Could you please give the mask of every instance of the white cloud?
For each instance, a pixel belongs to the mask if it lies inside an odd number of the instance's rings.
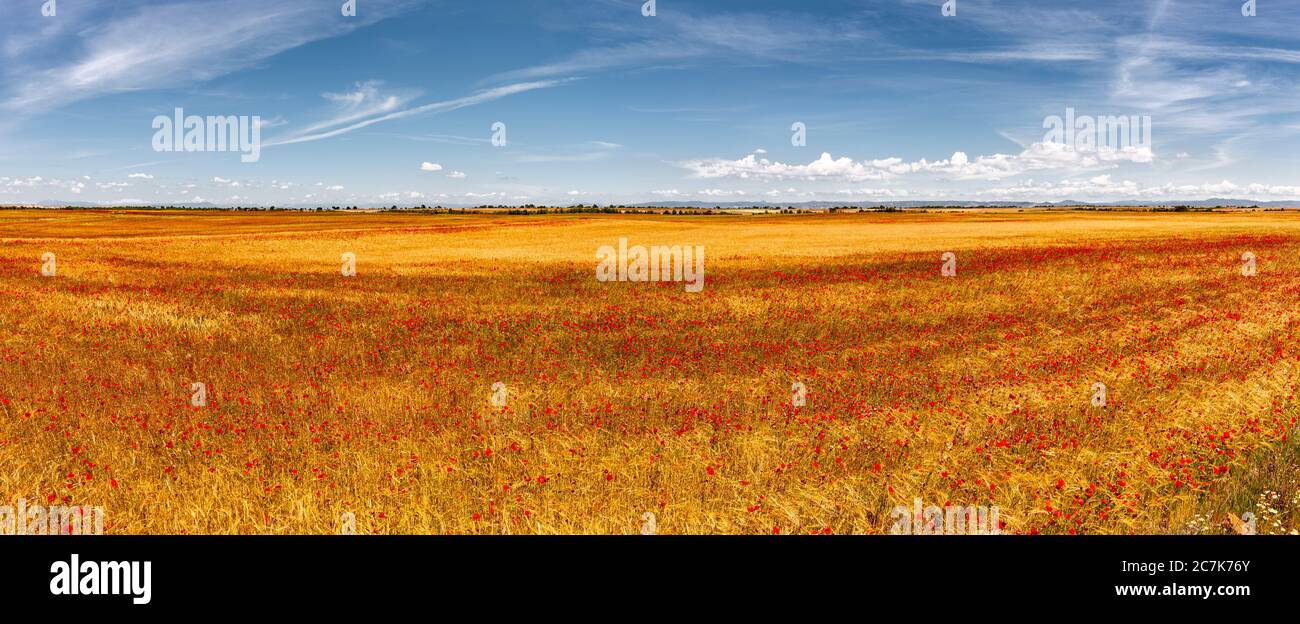
[[[458,171],[451,171],[446,174],[447,178],[458,179],[462,179],[466,178],[466,174],[462,172]]]
[[[128,178],[133,179],[144,179],[149,180],[155,178],[152,175],[143,173],[132,173],[127,176]]]
[[[978,192],[979,196],[995,199],[1037,201],[1074,199],[1100,201],[1119,199],[1159,201],[1222,199],[1300,199],[1300,186],[1259,184],[1239,185],[1228,180],[1198,184],[1180,184],[1168,183],[1161,185],[1144,186],[1130,180],[1115,181],[1110,175],[1102,175],[1085,180],[1065,180],[1057,182],[1043,182],[1027,181],[1011,186],[989,188]]]
[[[420,165],[420,169],[423,171],[435,172],[440,171],[443,169],[442,165],[435,163],[428,162],[424,162]]]
[[[827,152],[808,164],[788,164],[751,154],[736,160],[714,158],[685,161],[678,165],[693,172],[695,177],[707,179],[726,178],[754,179],[763,181],[778,180],[833,181],[849,182],[878,181],[915,173],[927,173],[958,180],[988,179],[996,180],[1034,171],[1060,169],[1088,169],[1111,166],[1120,162],[1150,163],[1154,158],[1149,147],[1127,147],[1118,150],[1104,147],[1093,150],[1076,150],[1063,143],[1041,142],[1031,145],[1019,154],[981,155],[972,160],[963,152],[955,152],[949,159],[934,161],[922,160],[909,162],[897,157],[857,161],[847,157],[834,158]]]
[[[754,178],[762,180],[777,179],[841,179],[854,180],[881,179],[886,175],[883,167],[891,163],[887,161],[873,162],[856,162],[846,157],[834,160],[829,153],[823,153],[820,158],[806,165],[792,165],[774,161],[751,154],[737,160],[711,159],[688,161],[679,164],[694,173],[695,177],[708,179],[732,177],[744,179]]]
[[[45,40],[36,40],[27,46],[46,46],[26,51],[5,47],[12,76],[25,77],[14,81],[3,106],[12,110],[38,110],[108,93],[155,88],[174,88],[217,78],[312,41],[341,35],[374,23],[416,4],[413,0],[368,0],[366,8],[356,18],[341,19],[312,0],[281,0],[271,7],[262,0],[210,0],[203,2],[181,2],[135,7],[120,7],[115,3],[89,3],[77,10],[61,11],[56,19],[43,18],[33,11],[34,20],[61,22],[61,27]],[[45,25],[32,25],[42,31]]]
[[[425,194],[418,192],[411,191],[406,193],[396,192],[388,192],[377,195],[377,198],[384,201],[392,201],[404,198],[410,200],[422,199],[426,198]]]
[[[589,152],[573,154],[519,154],[514,158],[519,162],[529,163],[574,162],[588,162],[606,159],[610,157],[610,152],[605,150],[598,150]]]
[[[262,129],[271,128],[282,126],[288,123],[283,117],[278,116],[270,119],[263,119],[259,117],[256,122],[258,128]]]
[[[653,20],[640,20],[629,23],[612,20],[591,19],[599,7],[596,3],[588,3],[595,6],[587,9],[587,27],[592,30],[603,29],[606,38],[621,42],[610,46],[586,48],[558,61],[508,72],[495,76],[499,80],[534,79],[553,76],[572,75],[638,65],[659,65],[692,58],[705,58],[714,63],[735,60],[743,62],[759,59],[783,59],[798,58],[807,61],[832,55],[825,42],[850,42],[864,39],[868,32],[858,20],[803,18],[789,15],[735,14],[691,14],[680,6],[670,14],[665,12]]]
[[[90,178],[76,179],[47,178],[37,175],[23,178],[0,177],[0,187],[7,193],[21,193],[38,188],[61,190],[76,194],[80,194],[86,187],[86,181]]]
[[[338,105],[339,111],[333,118],[301,129],[299,133],[308,134],[326,128],[352,122],[369,117],[397,110],[411,99],[411,95],[382,94],[378,91],[382,81],[371,80],[356,83],[354,91],[343,93],[323,93],[322,97]]]
[[[512,84],[485,90],[467,96],[394,111],[362,120],[327,131],[313,132],[308,129],[281,139],[265,142],[264,147],[293,144],[320,140],[337,136],[383,122],[405,118],[425,113],[442,113],[525,92],[553,87],[568,82],[568,80],[545,80]]]

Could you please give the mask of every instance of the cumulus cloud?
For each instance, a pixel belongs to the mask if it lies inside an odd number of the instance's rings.
[[[1149,146],[1127,146],[1121,149],[1105,147],[1082,151],[1063,143],[1039,142],[1031,145],[1018,154],[1002,154],[982,155],[972,159],[964,152],[955,152],[949,159],[933,161],[925,159],[909,162],[897,157],[871,160],[856,160],[846,157],[834,158],[827,152],[808,164],[788,164],[766,158],[756,153],[734,160],[716,158],[685,161],[678,165],[691,171],[695,177],[708,179],[725,178],[753,179],[762,181],[791,180],[851,182],[878,181],[910,174],[926,173],[957,180],[997,180],[1035,171],[1062,169],[1091,169],[1108,167],[1121,162],[1152,163],[1153,155]]]
[[[995,199],[1036,201],[1041,200],[1057,201],[1070,199],[1091,200],[1097,199],[1162,200],[1242,199],[1300,199],[1300,186],[1292,185],[1247,184],[1243,185],[1227,180],[1197,184],[1182,184],[1142,185],[1131,180],[1116,180],[1110,175],[1100,175],[1085,180],[1037,181],[1030,180],[1014,185],[989,188],[978,192],[979,196]]]
[[[87,187],[84,181],[90,178],[74,179],[46,178],[39,175],[24,178],[20,177],[15,178],[6,176],[0,178],[0,192],[18,194],[39,188],[50,190],[62,190],[75,194],[79,194]]]
[[[376,196],[379,199],[385,201],[391,201],[405,198],[409,200],[423,199],[427,196],[423,193],[413,191],[409,191],[404,193],[400,192],[388,192],[382,193]]]
[[[441,172],[443,166],[436,163],[438,162],[421,162],[420,167],[421,172]],[[446,177],[453,179],[464,179],[466,175],[462,172],[446,172]]]
[[[886,161],[872,162],[864,161],[858,162],[846,157],[835,159],[828,153],[823,153],[820,158],[806,165],[788,164],[760,157],[756,154],[751,154],[735,160],[717,158],[682,162],[680,166],[692,171],[695,177],[709,179],[733,177],[743,179],[775,180],[786,179],[802,179],[806,180],[833,179],[860,181],[882,179],[886,174],[884,168],[892,163]]]

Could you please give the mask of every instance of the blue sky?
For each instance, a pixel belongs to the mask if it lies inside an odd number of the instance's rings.
[[[409,205],[628,203],[659,201],[1087,200],[1300,199],[1300,2],[1257,0],[1255,17],[1242,16],[1243,0],[956,0],[956,16],[941,15],[942,0],[657,0],[653,18],[642,15],[643,0],[519,1],[356,0],[357,16],[342,16],[343,0],[55,0],[55,16],[41,15],[48,0],[0,0],[0,204],[60,200],[110,204]],[[180,107],[189,115],[247,115],[262,119],[260,160],[244,163],[235,152],[155,152],[153,120]],[[1045,141],[1044,120],[1069,108],[1081,116],[1151,116],[1153,141],[1146,146],[1093,153]],[[506,125],[506,145],[490,142],[496,121]],[[796,121],[806,126],[806,145],[791,144]]]

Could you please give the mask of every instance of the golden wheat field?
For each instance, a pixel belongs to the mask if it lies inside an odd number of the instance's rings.
[[[359,533],[638,533],[652,513],[657,533],[888,533],[893,508],[913,505],[996,505],[1004,533],[1222,533],[1251,515],[1260,534],[1300,529],[1300,452],[1294,438],[1300,370],[1300,214],[1285,212],[1174,214],[1064,211],[762,215],[556,215],[8,210],[0,215],[0,502],[103,507],[106,533],[337,533],[347,517]],[[624,239],[641,245],[700,245],[706,252],[704,291],[687,292],[681,283],[598,282],[596,250]],[[955,254],[956,276],[941,276],[942,255]],[[341,258],[355,253],[356,275],[342,275]],[[1256,275],[1242,275],[1246,252],[1255,257]]]

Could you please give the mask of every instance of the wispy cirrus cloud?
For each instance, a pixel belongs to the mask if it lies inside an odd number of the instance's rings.
[[[356,18],[339,19],[338,5],[307,0],[280,0],[270,3],[259,0],[181,0],[126,6],[121,3],[79,3],[78,10],[62,6],[57,18],[43,18],[37,10],[12,12],[8,6],[0,30],[6,37],[0,51],[4,58],[5,91],[0,105],[9,110],[28,112],[56,107],[106,94],[154,88],[170,88],[210,80],[256,64],[272,56],[310,42],[342,35],[399,13],[418,4],[417,0],[368,0]]]
[[[331,138],[368,127],[379,123],[401,119],[423,114],[447,112],[503,98],[511,95],[558,86],[571,80],[568,79],[516,83],[479,91],[467,96],[446,100],[438,101],[385,113],[360,120],[335,121],[324,124],[317,124],[311,127],[320,132],[303,131],[264,143],[263,147],[302,143]],[[328,130],[322,129],[331,126],[339,126]]]
[[[559,163],[588,162],[602,160],[608,158],[614,154],[616,150],[623,148],[622,144],[598,140],[592,140],[575,147],[587,148],[580,151],[572,151],[572,148],[559,152],[537,153],[523,153],[515,156],[515,161],[523,163]]]
[[[414,95],[409,93],[381,93],[382,80],[372,80],[364,82],[357,83],[354,90],[340,93],[329,92],[321,94],[323,98],[335,104],[336,108],[331,117],[323,121],[316,122],[297,131],[304,135],[315,133],[325,129],[347,124],[399,110],[413,99]]]
[[[583,24],[589,33],[601,33],[612,41],[605,45],[594,45],[549,62],[500,73],[491,78],[496,81],[530,80],[559,76],[579,75],[624,67],[654,65],[693,60],[707,60],[710,64],[828,60],[835,56],[824,43],[829,40],[842,44],[867,39],[871,31],[864,22],[854,19],[826,20],[803,14],[766,13],[714,14],[692,13],[681,6],[649,20],[616,18],[587,20]],[[628,5],[618,5],[616,10],[627,16]]]

